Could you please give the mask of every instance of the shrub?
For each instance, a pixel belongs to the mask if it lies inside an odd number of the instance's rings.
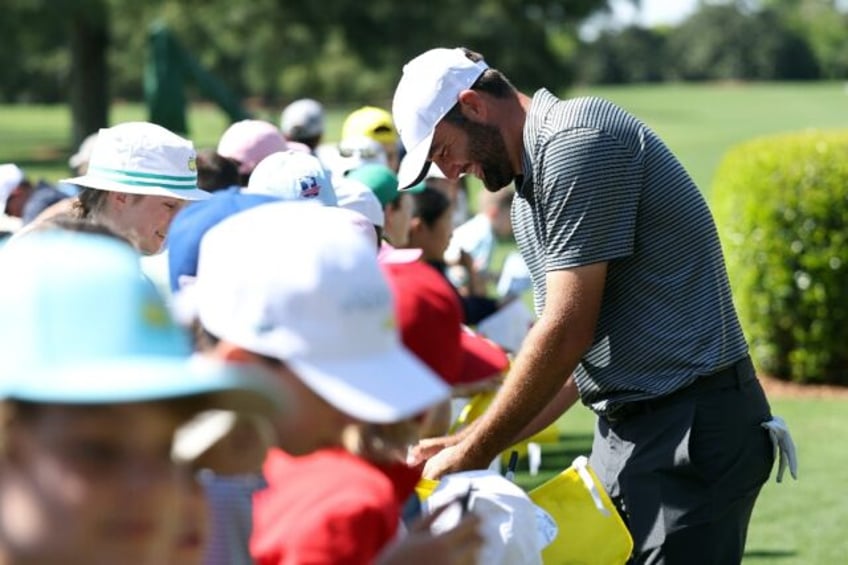
[[[848,131],[812,131],[757,139],[732,148],[719,166],[711,193],[712,203],[727,263],[737,309],[756,364],[766,374],[799,382],[822,382],[848,384],[848,211]]]

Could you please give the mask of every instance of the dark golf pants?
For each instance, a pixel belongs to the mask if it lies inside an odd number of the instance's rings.
[[[631,563],[648,564],[732,564],[741,562],[750,517],[757,497],[772,468],[774,456],[768,433],[759,425],[770,418],[769,406],[748,358],[732,367],[700,378],[692,385],[666,398],[636,404],[609,418],[599,417],[590,462],[619,509],[633,536],[635,546]]]

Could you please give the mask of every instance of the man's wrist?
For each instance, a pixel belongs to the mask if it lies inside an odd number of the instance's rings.
[[[488,443],[476,438],[472,434],[467,437],[464,437],[455,448],[462,453],[465,460],[472,464],[472,468],[484,468],[488,467],[491,461],[499,456],[501,450],[491,447]]]

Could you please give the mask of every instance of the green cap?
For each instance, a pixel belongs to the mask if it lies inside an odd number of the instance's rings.
[[[375,163],[362,165],[348,173],[347,177],[355,180],[369,187],[378,199],[383,207],[395,201],[398,195],[398,179],[396,174],[388,167],[384,165]]]

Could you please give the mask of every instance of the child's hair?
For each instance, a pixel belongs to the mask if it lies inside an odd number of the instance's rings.
[[[412,209],[412,218],[419,218],[426,226],[431,227],[447,212],[451,205],[450,201],[444,193],[431,187],[425,187],[418,191],[410,192],[413,204]]]
[[[388,464],[406,461],[407,450],[418,441],[420,425],[415,419],[408,419],[396,423],[388,424],[359,423],[349,425],[344,431],[342,438],[343,445],[347,451],[371,462],[379,464]]]
[[[106,191],[89,188],[82,188],[79,193],[73,207],[76,214],[79,219],[89,219],[102,210],[105,205],[106,197]]]
[[[73,211],[77,218],[82,219],[93,219],[103,212],[106,206],[108,191],[84,187],[80,191],[73,205]],[[138,194],[130,194],[129,197],[134,203],[139,201],[145,196]]]
[[[127,239],[103,222],[87,218],[81,218],[71,213],[62,213],[45,219],[34,226],[33,231],[39,231],[60,230],[81,233],[107,236],[113,238],[129,245],[132,245]]]
[[[189,333],[192,339],[193,349],[198,352],[205,353],[214,349],[220,341],[218,337],[214,335],[205,328],[196,316],[189,324]]]
[[[199,188],[206,190],[211,192],[228,188],[239,183],[239,173],[237,165],[233,161],[222,156],[212,149],[206,149],[198,152],[196,162],[198,178],[197,183]]]

